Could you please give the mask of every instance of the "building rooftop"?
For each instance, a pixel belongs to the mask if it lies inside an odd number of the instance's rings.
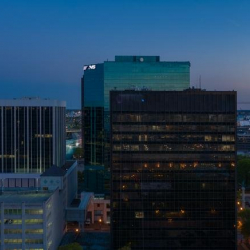
[[[118,62],[159,62],[160,60],[160,56],[123,56],[117,55],[119,56],[115,56],[115,61]]]
[[[9,203],[23,203],[21,202],[30,203],[42,203],[48,200],[53,193],[54,192],[46,191],[31,191],[23,192],[19,191],[13,192],[6,191],[2,193],[0,193],[0,202]]]
[[[130,62],[147,63],[154,63],[158,62],[172,64],[184,64],[190,66],[190,62],[188,61],[160,61],[160,56],[143,56],[145,55],[140,56],[136,55],[137,56],[124,56],[119,55],[115,56],[115,62]]]
[[[66,161],[64,165],[62,167],[63,170],[67,171],[77,162],[74,160],[70,160]]]
[[[88,166],[84,166],[84,170],[105,170],[105,167],[104,166],[96,165],[86,165]]]
[[[120,90],[113,89],[109,91],[115,93],[122,93],[120,94],[127,93],[136,93],[136,92],[140,94],[141,93],[150,93],[148,92],[161,94],[174,93],[187,94],[191,93],[204,94],[225,94],[227,93],[236,94],[237,91],[233,90],[209,90],[197,88],[194,88],[194,87],[182,90],[153,90],[143,86],[142,88],[136,87],[137,86],[133,86],[128,89]]]
[[[1,99],[0,102],[0,106],[17,107],[58,107],[66,107],[66,102],[64,101],[53,100],[47,99],[43,99],[36,97],[24,97],[24,98],[17,99],[19,98],[9,99]]]
[[[62,168],[58,167],[55,165],[53,165],[42,174],[40,175],[43,176],[63,176],[65,175],[67,171]]]

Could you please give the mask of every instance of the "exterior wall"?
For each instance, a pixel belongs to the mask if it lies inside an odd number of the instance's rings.
[[[132,87],[140,89],[145,88],[153,90],[183,90],[189,88],[190,84],[190,62],[163,62],[159,61],[159,57],[151,57],[137,56],[132,59],[126,56],[118,56],[115,61],[108,61],[104,62],[104,107],[105,111],[109,111],[109,92],[114,89],[119,90],[125,90]]]
[[[118,249],[131,243],[133,249],[236,249],[236,206],[235,202],[236,190],[236,106],[237,100],[235,91],[230,92],[189,90],[168,92],[160,91],[111,91],[111,98],[112,164],[111,168],[112,176],[112,190],[111,194],[112,220],[111,226],[113,249]]]
[[[58,189],[54,192],[54,193],[52,197],[46,202],[47,214],[46,222],[47,232],[46,230],[47,244],[48,250],[52,250],[57,249],[61,241],[63,236],[66,229],[65,211],[65,207],[63,205],[63,198]]]
[[[102,64],[96,64],[94,68],[93,69],[87,68],[89,69],[84,70],[84,85],[82,86],[84,91],[83,102],[84,107],[103,107],[104,99],[104,83],[103,85],[104,79],[104,65]]]
[[[45,189],[50,190],[54,190],[58,188],[60,189],[58,190],[63,190],[63,177],[61,176],[41,176],[41,188],[45,190]]]
[[[90,215],[91,213],[91,223],[97,222],[101,219],[102,222],[106,224],[109,224],[110,222],[110,200],[103,199],[99,199],[93,198],[89,204],[89,205],[87,209],[87,214]]]
[[[89,192],[93,192],[96,194],[103,194],[105,193],[104,184],[104,179],[105,171],[106,171],[103,166],[85,166],[84,171],[84,191]]]
[[[23,99],[19,100],[0,100],[0,173],[41,173],[54,164],[61,167],[65,161],[65,103],[56,101],[35,99]],[[61,106],[52,106],[56,104]]]
[[[83,113],[84,121],[83,129],[84,133],[84,154],[85,164],[100,165],[104,165],[104,108],[102,107],[84,107]]]
[[[64,107],[53,107],[53,156],[52,161],[53,165],[57,165],[55,166],[61,167],[65,164],[66,154],[66,108]],[[52,164],[50,164],[49,168]]]
[[[84,67],[84,75],[82,81],[82,107],[83,119],[82,123],[85,164],[98,165],[104,165],[109,169],[110,161],[110,155],[109,140],[110,132],[109,127],[110,125],[109,120],[110,116],[109,111],[109,93],[111,89],[124,90],[132,87],[137,88],[149,88],[153,90],[183,90],[188,88],[190,84],[190,62],[160,62],[159,56],[116,56],[115,61],[106,61],[102,64],[89,65]]]
[[[1,249],[45,249],[52,250],[57,249],[62,238],[64,228],[63,211],[62,200],[57,189],[46,202],[24,202],[20,203],[15,201],[11,202],[0,202],[1,211],[0,217],[1,219]]]
[[[2,191],[5,188],[35,188],[40,188],[40,175],[38,174],[0,174],[0,179]]]
[[[62,191],[63,203],[63,205],[65,208],[70,205],[73,199],[76,198],[78,185],[77,172],[77,162],[75,161],[69,168],[64,176],[48,176],[42,175],[41,178],[41,188],[44,189],[51,190],[55,190],[59,187],[59,191]]]
[[[70,205],[74,198],[75,199],[77,195],[78,184],[77,169],[77,162],[75,162],[70,168],[67,172],[65,176],[63,182],[64,180],[64,189],[63,191],[65,195],[65,207]]]
[[[31,249],[35,248],[42,249],[46,246],[46,242],[43,236],[44,228],[44,224],[43,213],[45,212],[43,204],[30,204],[22,203],[17,204],[13,202],[12,204],[8,203],[1,203],[1,249]],[[7,219],[8,221],[12,220],[12,222],[8,224]],[[9,210],[7,215],[6,210]]]

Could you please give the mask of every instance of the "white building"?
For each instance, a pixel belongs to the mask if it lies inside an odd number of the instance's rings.
[[[77,162],[68,162],[61,168],[54,166],[47,170],[41,176],[36,174],[0,174],[2,186],[0,194],[0,233],[1,237],[0,242],[1,250],[19,249],[32,250],[54,250],[58,247],[66,229],[66,209],[76,197],[77,193]]]
[[[51,191],[10,192],[6,191],[0,195],[1,219],[1,249],[23,249],[28,250],[39,249],[53,250],[57,249],[63,235],[64,229],[64,222],[62,200],[60,196],[59,189]]]
[[[65,125],[65,115],[66,103],[62,101],[36,98],[21,98],[23,99],[0,100],[0,173],[42,173],[53,165],[63,166],[65,162],[65,142],[66,138]]]

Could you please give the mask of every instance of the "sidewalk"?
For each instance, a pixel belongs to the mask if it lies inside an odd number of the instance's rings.
[[[95,231],[100,232],[109,232],[110,230],[110,225],[108,224],[101,223],[101,224],[97,222],[96,222],[92,224],[87,226],[85,224],[84,231],[85,232],[91,232]]]

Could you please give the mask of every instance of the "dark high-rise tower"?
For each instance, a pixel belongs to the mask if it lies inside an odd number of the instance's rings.
[[[65,163],[65,110],[66,104],[63,102],[53,100],[34,98],[22,98],[24,99],[0,100],[0,173],[40,173],[44,172],[46,168],[49,168],[53,165],[60,167]]]
[[[114,89],[121,90],[129,88],[139,89],[146,88],[156,90],[182,90],[188,88],[190,83],[190,62],[161,62],[159,56],[116,56],[114,61],[106,61],[100,64],[95,64],[84,66],[84,75],[82,79],[82,87],[83,141],[85,160],[85,164],[98,165],[104,165],[109,166],[110,161],[109,136],[109,121],[110,117],[109,112],[109,91]]]
[[[236,161],[235,139],[236,135],[236,92],[206,91],[192,89],[184,91],[111,91],[110,97],[111,117],[111,166],[112,182],[111,199],[112,213],[111,228],[113,249],[115,250],[127,245],[131,245],[131,249],[200,249],[236,249],[235,171]]]

